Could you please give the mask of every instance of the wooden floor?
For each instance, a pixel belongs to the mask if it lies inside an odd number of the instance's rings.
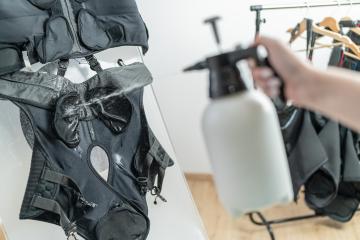
[[[187,179],[202,218],[209,235],[210,240],[270,240],[267,231],[262,227],[255,226],[249,221],[247,217],[237,220],[232,220],[221,206],[217,197],[211,177],[207,176],[201,176],[187,175]],[[332,221],[327,218],[323,218],[316,220],[308,220],[299,222],[280,225],[274,227],[274,232],[277,240],[360,240],[360,214],[357,214],[350,223],[342,224]],[[297,205],[293,204],[283,207],[277,207],[264,212],[265,216],[269,218],[275,218],[292,217],[301,214],[307,214],[312,213],[307,208],[302,200]]]
[[[7,240],[5,231],[2,225],[1,218],[0,220],[0,240]]]

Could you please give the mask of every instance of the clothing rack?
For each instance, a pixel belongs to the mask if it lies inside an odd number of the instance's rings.
[[[256,35],[260,32],[261,24],[266,23],[266,20],[261,17],[261,12],[263,11],[274,10],[297,9],[306,8],[329,7],[340,6],[345,6],[360,5],[360,0],[334,0],[330,1],[321,1],[314,2],[306,1],[299,3],[280,4],[272,5],[254,5],[250,6],[250,11],[255,12],[256,14]]]
[[[261,12],[264,11],[274,10],[297,9],[305,8],[330,7],[336,7],[345,6],[360,5],[360,0],[339,0],[310,2],[305,0],[304,2],[298,3],[281,4],[271,5],[254,5],[250,6],[250,11],[255,12],[256,16],[255,24],[256,28],[255,37],[260,33],[260,29],[262,24],[266,23],[266,19],[261,17]],[[270,236],[271,240],[276,240],[273,230],[272,226],[275,225],[306,220],[311,219],[326,217],[325,215],[316,213],[314,214],[298,216],[290,218],[286,218],[273,220],[267,220],[263,214],[259,212],[253,212],[248,215],[252,223],[258,226],[265,226]],[[256,216],[260,221],[256,220]],[[360,212],[360,209],[357,211]]]

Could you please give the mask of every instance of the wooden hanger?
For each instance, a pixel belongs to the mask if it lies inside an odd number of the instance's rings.
[[[360,47],[355,44],[349,37],[324,29],[315,24],[313,24],[312,27],[312,31],[318,34],[325,36],[327,36],[336,40],[341,43],[343,43],[343,45],[351,50],[355,56],[360,57]]]
[[[307,20],[305,19],[303,19],[300,23],[299,22],[295,28],[291,28],[286,31],[289,33],[291,33],[291,37],[289,41],[290,45],[292,43],[299,37],[307,30]]]
[[[360,27],[353,27],[355,28],[352,28],[349,30],[355,33],[360,36]],[[353,21],[351,17],[344,17],[340,20],[345,21]]]
[[[295,50],[295,52],[304,52],[310,50],[314,50],[328,48],[332,48],[336,47],[343,46],[343,43],[324,44],[322,43],[315,43],[316,46],[309,49],[303,49]],[[360,61],[360,57],[357,56],[349,52],[344,52],[344,55],[352,58],[356,60]]]
[[[328,28],[330,30],[334,32],[339,33],[341,30],[340,26],[336,19],[332,17],[327,17],[323,19],[318,25],[322,27]]]
[[[341,35],[341,34],[325,29],[313,23],[312,27],[312,31],[322,36],[326,36],[334,39],[341,43],[346,47],[352,50],[353,54],[354,55],[360,58],[360,47],[355,44],[349,37]],[[291,32],[291,36],[290,43],[294,42],[299,36],[307,30],[307,19],[303,19],[295,28],[290,31]]]
[[[291,38],[289,42],[290,44],[294,42],[297,38],[305,32],[307,28],[306,21],[308,20],[304,19],[294,28],[291,28],[287,30],[287,32],[292,34]],[[339,33],[341,30],[339,23],[337,22],[335,18],[331,17],[327,17],[322,21],[318,24],[318,25],[322,27],[326,27],[330,29],[330,30],[334,32]]]

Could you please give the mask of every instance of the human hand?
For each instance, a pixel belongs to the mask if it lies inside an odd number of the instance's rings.
[[[282,80],[284,85],[285,85],[284,90],[285,97],[292,102],[300,105],[303,92],[303,87],[306,81],[308,81],[307,76],[311,66],[304,61],[298,58],[286,44],[272,38],[264,37],[258,37],[255,44],[264,46],[268,51],[270,63],[273,69],[266,67],[257,67],[252,63],[251,65],[253,77],[257,87],[261,88],[268,96],[273,98],[279,95],[281,83],[280,79]],[[276,77],[274,72],[275,71],[280,78]]]

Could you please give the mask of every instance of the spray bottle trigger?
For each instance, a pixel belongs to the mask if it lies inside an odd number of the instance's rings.
[[[276,106],[281,109],[287,106],[287,100],[285,94],[285,87],[284,82],[279,75],[276,70],[272,65],[269,59],[267,50],[264,46],[260,45],[256,47],[257,54],[256,55],[256,59],[255,59],[258,66],[268,67],[268,68],[272,69],[274,73],[274,77],[277,77],[280,81],[280,91],[278,99],[275,100]]]

